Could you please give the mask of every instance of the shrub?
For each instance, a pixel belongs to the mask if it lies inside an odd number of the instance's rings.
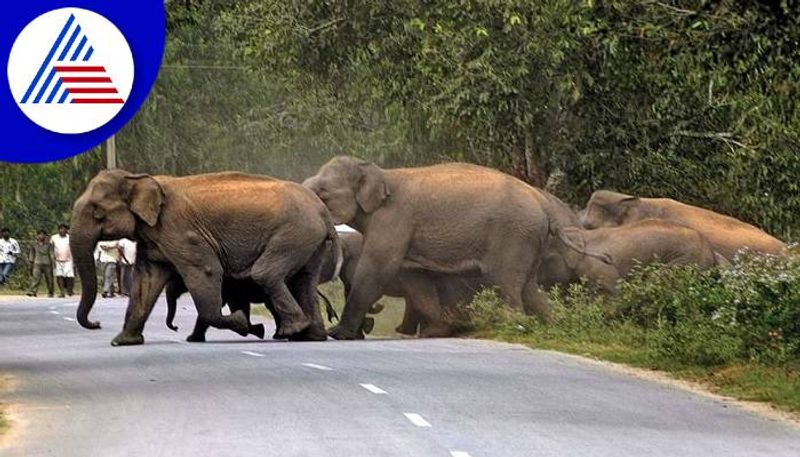
[[[509,309],[492,290],[481,291],[466,309],[467,324],[462,326],[464,330],[483,332],[490,330],[502,335],[519,335],[576,342],[606,342],[642,344],[649,358],[656,366],[663,363],[708,366],[722,365],[738,361],[750,361],[776,365],[800,362],[800,257],[761,255],[745,252],[736,257],[729,268],[701,271],[692,266],[673,266],[654,264],[636,267],[630,275],[618,284],[618,293],[612,296],[604,295],[585,283],[571,285],[566,291],[551,290],[552,322],[548,325]]]

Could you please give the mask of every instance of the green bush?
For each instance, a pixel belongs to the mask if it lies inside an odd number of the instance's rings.
[[[635,268],[628,277],[620,281],[617,295],[603,295],[586,283],[572,285],[565,291],[555,290],[550,293],[553,318],[549,326],[508,309],[492,290],[480,292],[466,309],[470,325],[461,325],[463,329],[486,333],[490,328],[499,335],[533,336],[537,341],[560,339],[574,343],[607,342],[642,345],[654,366],[665,365],[719,366],[739,361],[778,365],[800,362],[800,257],[790,256],[781,257],[743,253],[734,260],[729,268],[701,271],[692,266],[671,266],[655,264]]]

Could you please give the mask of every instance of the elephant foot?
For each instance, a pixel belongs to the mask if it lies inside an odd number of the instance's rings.
[[[295,321],[287,322],[283,322],[279,325],[275,334],[277,340],[278,339],[287,338],[291,336],[299,333],[307,329],[311,325],[311,321],[307,317],[303,316],[302,318]]]
[[[417,324],[409,324],[404,322],[394,329],[397,333],[405,335],[414,336],[417,334]]]
[[[144,344],[144,338],[142,334],[133,334],[133,335],[122,332],[115,337],[111,342],[111,345],[115,347],[120,346],[140,345]]]
[[[246,336],[250,333],[250,329],[251,325],[245,313],[240,310],[238,310],[230,315],[231,320],[231,324],[230,329],[242,336]]]
[[[193,333],[188,336],[187,335],[186,341],[189,342],[205,342],[206,338],[205,334],[197,334]]]
[[[265,329],[263,324],[254,324],[256,325],[251,325],[249,329],[249,334],[251,334],[256,336],[260,339],[264,339],[265,335]]]
[[[440,324],[426,325],[421,329],[419,334],[420,338],[440,338],[447,337],[451,336],[452,332],[451,328],[446,324],[442,323]]]
[[[370,334],[374,328],[375,322],[374,318],[369,317],[365,317],[362,323],[361,330],[366,334]]]
[[[337,340],[347,340],[364,339],[364,335],[361,329],[354,331],[344,327],[340,324],[338,324],[328,330],[328,335]]]
[[[324,329],[321,325],[312,325],[305,330],[294,335],[289,336],[288,341],[326,341],[328,336]]]

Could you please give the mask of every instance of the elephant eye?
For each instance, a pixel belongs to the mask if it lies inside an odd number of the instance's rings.
[[[93,217],[97,220],[103,220],[105,217],[105,211],[99,208],[95,208],[93,215]]]

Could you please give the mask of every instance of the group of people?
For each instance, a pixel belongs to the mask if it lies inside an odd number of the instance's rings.
[[[74,292],[74,274],[73,261],[69,243],[69,225],[60,223],[57,233],[48,237],[48,231],[41,229],[37,231],[36,239],[28,254],[28,261],[31,267],[32,277],[32,282],[26,295],[36,296],[39,286],[43,278],[50,297],[54,297],[54,275],[58,285],[61,297],[72,296]],[[3,229],[2,236],[2,244],[0,248],[7,257],[2,260],[11,262],[11,266],[3,269],[3,284],[7,281],[16,264],[20,251],[18,242],[10,237],[7,229]]]
[[[31,268],[32,280],[27,292],[27,296],[36,297],[43,281],[50,297],[54,297],[54,282],[59,287],[60,297],[72,296],[74,292],[74,272],[73,261],[69,240],[69,225],[60,223],[57,233],[49,237],[45,229],[37,230],[36,239],[26,257]],[[95,259],[100,265],[103,276],[103,297],[107,298],[114,297],[117,292],[121,295],[128,296],[131,289],[133,270],[136,254],[136,242],[128,239],[99,242],[95,254]],[[19,242],[10,236],[10,229],[4,227],[0,232],[0,286],[4,286],[10,278],[17,265],[17,261],[21,253]]]

